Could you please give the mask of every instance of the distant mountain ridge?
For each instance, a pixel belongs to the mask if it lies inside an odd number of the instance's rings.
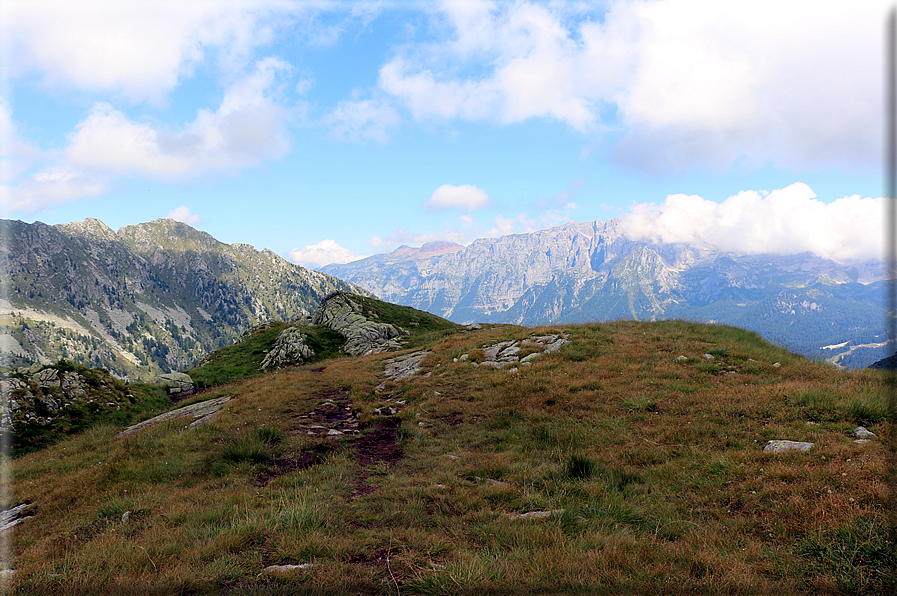
[[[345,265],[329,265],[322,270],[366,289],[385,300],[431,312],[458,323],[479,321],[535,325],[627,319],[649,320],[674,318],[730,324],[746,328],[808,356],[823,358],[853,368],[865,366],[887,354],[883,342],[884,319],[882,283],[884,269],[881,262],[841,263],[811,255],[735,254],[711,247],[630,240],[623,232],[618,219],[605,222],[573,223],[531,233],[476,240],[467,247],[447,254],[397,260],[387,255],[377,255]],[[819,349],[848,341],[854,343],[842,351]]]
[[[387,259],[394,261],[414,260],[449,254],[463,250],[463,246],[454,242],[438,241],[424,243],[420,248],[415,248],[403,245],[386,255]]]
[[[322,297],[336,290],[359,292],[357,288],[325,274],[292,264],[269,250],[258,251],[246,244],[225,245],[206,233],[168,218],[113,230],[97,219],[89,218],[83,221],[53,226],[2,220],[4,279],[8,281],[0,306],[3,328],[0,332],[5,365],[16,366],[67,358],[81,364],[106,368],[122,377],[149,379],[159,373],[189,367],[210,351],[232,342],[253,324],[273,319],[284,320],[310,314]]]

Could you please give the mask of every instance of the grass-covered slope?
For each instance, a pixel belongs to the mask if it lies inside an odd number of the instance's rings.
[[[235,396],[210,423],[188,430],[182,418],[117,439],[121,426],[103,425],[13,463],[13,504],[30,501],[36,515],[15,528],[13,593],[458,594],[580,593],[888,593],[894,586],[894,559],[888,524],[888,421],[880,371],[842,371],[793,355],[735,328],[674,322],[622,323],[531,329],[507,326],[442,335],[433,341],[417,375],[394,384],[382,377],[388,354],[326,360],[249,378],[208,391],[203,397]],[[498,341],[521,340],[521,355],[536,349],[534,336],[568,332],[572,343],[513,372],[474,364]],[[814,442],[809,453],[764,454],[763,445],[772,438]],[[879,436],[866,443],[854,443],[853,429],[861,423]],[[293,569],[265,571],[269,565],[297,565]]]
[[[9,442],[15,455],[21,455],[41,448],[58,441],[66,436],[81,432],[97,424],[128,424],[138,419],[149,417],[171,406],[172,402],[161,387],[139,383],[129,384],[115,378],[103,369],[90,369],[61,359],[55,364],[26,370],[4,371],[1,386],[3,419],[0,425],[0,440],[7,441],[4,436],[11,427]]]
[[[315,355],[303,361],[307,364],[338,357],[346,338],[339,333],[323,325],[313,325],[305,321],[301,323],[288,323],[273,321],[251,328],[234,344],[218,350],[203,359],[197,367],[186,371],[199,387],[208,387],[247,378],[261,373],[260,367],[266,355],[274,345],[279,334],[290,327],[300,327],[302,332],[308,336],[306,342]],[[456,324],[426,312],[381,301],[377,299],[354,294],[344,294],[360,306],[362,315],[373,321],[390,324],[402,330],[401,338],[407,348],[429,344],[441,337],[457,331],[460,327]]]

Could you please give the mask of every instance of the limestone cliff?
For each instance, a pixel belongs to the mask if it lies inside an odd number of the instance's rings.
[[[348,264],[324,267],[325,271],[364,288],[388,301],[425,310],[462,324],[473,321],[535,325],[628,319],[650,320],[675,318],[731,324],[759,332],[766,338],[808,355],[855,367],[864,366],[885,355],[876,348],[863,353],[830,352],[819,348],[851,340],[858,345],[875,345],[883,340],[882,262],[842,263],[809,255],[748,255],[723,252],[712,247],[632,240],[623,233],[618,220],[606,222],[574,223],[530,233],[476,240],[466,247],[442,254],[405,247],[390,254],[374,256]]]

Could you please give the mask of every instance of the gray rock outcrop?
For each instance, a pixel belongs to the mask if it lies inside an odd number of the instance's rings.
[[[314,356],[314,351],[305,343],[308,337],[299,327],[290,327],[281,332],[278,336],[273,346],[260,365],[260,370],[266,370],[270,368],[279,368],[285,366],[299,364],[304,360]]]
[[[528,365],[542,355],[552,353],[573,342],[568,334],[553,334],[542,336],[532,336],[527,339],[502,341],[491,345],[483,346],[484,358],[482,362],[471,362],[475,366],[488,366],[496,368],[511,367],[510,371],[517,372],[516,365]],[[464,354],[454,361],[470,361],[470,354]],[[530,352],[521,358],[520,352]]]
[[[160,375],[156,383],[167,389],[170,397],[183,397],[191,395],[195,392],[195,385],[192,379],[188,374],[180,372],[171,372]]]
[[[0,431],[25,431],[30,425],[50,429],[61,417],[74,416],[80,420],[86,415],[111,410],[119,410],[124,405],[132,402],[133,396],[127,388],[119,383],[105,371],[96,370],[76,371],[63,364],[41,365],[15,369],[0,381],[0,396],[9,406],[0,410]]]
[[[119,437],[127,436],[145,428],[157,425],[172,419],[182,417],[191,417],[195,419],[185,428],[192,428],[203,424],[208,421],[217,414],[225,404],[233,398],[233,396],[225,396],[185,406],[159,415],[138,424],[129,427],[117,435]]]
[[[313,324],[326,326],[338,332],[347,339],[342,349],[348,355],[359,356],[400,348],[402,344],[400,339],[403,334],[391,324],[373,321],[364,315],[364,309],[347,294],[340,291],[327,296],[316,310],[312,320]]]
[[[420,364],[425,357],[432,353],[428,351],[419,351],[387,360],[384,372],[384,376],[389,379],[396,382],[409,378],[421,370]]]

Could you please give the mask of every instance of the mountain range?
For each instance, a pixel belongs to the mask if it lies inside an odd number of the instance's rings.
[[[225,244],[185,224],[166,218],[113,231],[97,219],[51,226],[40,222],[0,221],[5,289],[0,294],[0,342],[6,366],[24,366],[66,359],[78,364],[105,368],[121,378],[148,380],[164,372],[187,369],[216,348],[231,344],[252,326],[270,320],[288,321],[310,315],[323,296],[338,290],[370,295],[432,313],[457,323],[510,323],[528,326],[630,319],[641,320],[680,319],[739,326],[804,355],[849,368],[864,367],[894,352],[884,341],[883,266],[880,261],[844,263],[811,255],[734,254],[706,246],[637,241],[625,236],[618,221],[569,224],[537,232],[476,240],[467,247],[449,242],[434,242],[315,271],[291,263],[269,250],[258,251],[246,244]]]
[[[40,222],[0,221],[4,290],[0,295],[0,339],[6,366],[18,366],[66,359],[81,365],[103,367],[122,378],[150,379],[162,372],[185,369],[213,350],[232,343],[249,327],[268,320],[285,320],[310,315],[323,296],[338,290],[367,293],[331,276],[293,264],[269,250],[258,251],[246,244],[223,244],[210,235],[168,218],[114,230],[90,217],[81,222],[49,226]]]
[[[542,231],[477,240],[466,247],[449,244],[400,249],[347,264],[326,266],[321,270],[367,290],[385,300],[431,312],[458,323],[482,322],[511,323],[529,326],[629,319],[644,320],[677,319],[724,323],[760,332],[765,338],[808,356],[851,368],[863,367],[891,353],[884,340],[883,267],[882,261],[840,262],[806,253],[793,255],[743,254],[722,251],[713,247],[632,240],[623,231],[619,219],[606,222],[572,223]]]

